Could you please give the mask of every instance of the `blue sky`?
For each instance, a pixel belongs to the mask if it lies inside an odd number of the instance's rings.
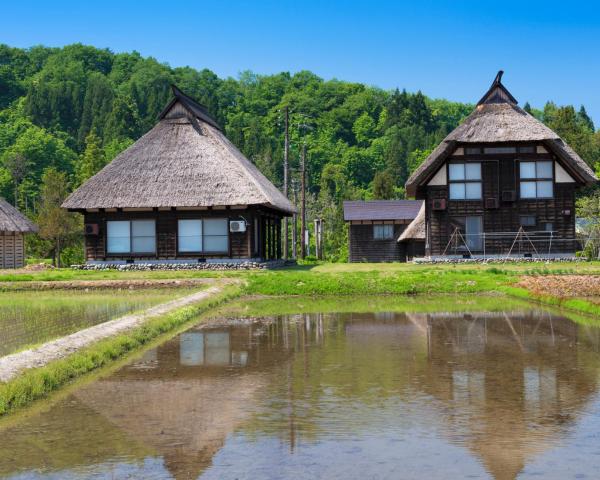
[[[264,74],[307,69],[326,79],[335,78],[366,83],[388,89],[398,87],[452,100],[475,102],[488,87],[499,68],[505,70],[504,82],[520,102],[540,107],[549,99],[559,104],[584,105],[600,127],[600,5],[595,2],[515,1],[492,2],[484,1],[329,1],[189,1],[57,1],[8,1],[1,6],[0,42],[23,48],[38,44],[57,46],[78,42],[109,48],[116,52],[135,50],[172,65],[211,69],[220,76],[236,76],[240,71],[249,70]]]

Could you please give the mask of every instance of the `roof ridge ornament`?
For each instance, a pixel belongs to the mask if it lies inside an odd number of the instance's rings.
[[[499,70],[491,86],[479,101],[476,106],[479,107],[485,104],[493,104],[506,103],[517,106],[518,102],[514,97],[506,88],[502,83],[502,79],[504,72],[503,70]]]

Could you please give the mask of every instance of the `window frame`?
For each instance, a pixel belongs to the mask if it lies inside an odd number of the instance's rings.
[[[394,224],[375,223],[372,225],[373,239],[375,241],[386,241],[393,240],[395,237],[394,228]],[[389,227],[391,231],[391,232],[389,236],[383,235],[379,238],[376,234],[376,229],[379,227],[383,228],[383,232],[387,231]]]
[[[538,160],[530,159],[532,160],[519,160],[519,198],[522,200],[544,200],[553,199],[555,196],[555,166],[553,161],[548,159]],[[538,196],[539,183],[551,183],[552,195],[550,196]],[[530,163],[534,164],[535,173],[535,177],[522,177],[522,165]],[[546,163],[550,164],[551,170],[551,177],[539,177],[538,166],[541,163]],[[535,196],[523,196],[523,183],[533,183],[535,186]]]
[[[155,218],[137,218],[135,219],[122,219],[106,220],[105,248],[106,256],[118,257],[121,256],[156,256],[158,248],[157,221]],[[133,239],[140,236],[133,237],[133,222],[153,222],[154,230],[154,251],[133,251]],[[129,234],[128,237],[129,248],[127,251],[117,252],[111,252],[109,249],[109,223],[127,223],[129,228],[128,229]]]
[[[225,255],[229,256],[231,243],[229,227],[229,217],[192,217],[188,218],[177,218],[177,230],[176,234],[177,244],[177,256],[188,256],[190,255],[195,256]],[[196,251],[180,251],[180,221],[190,221],[201,221],[201,236],[202,250]],[[227,244],[225,250],[213,251],[207,251],[205,247],[205,237],[216,236],[214,235],[206,235],[204,221],[206,220],[224,220],[226,224],[226,235],[217,235],[219,236],[227,236]]]
[[[447,162],[447,169],[448,197],[449,201],[457,201],[480,202],[484,199],[483,184],[483,162],[479,161],[469,162],[465,161],[463,162]],[[454,180],[451,179],[450,171],[451,165],[463,165],[464,175],[464,179]],[[480,194],[479,198],[467,198],[467,184],[480,184]],[[465,193],[464,198],[452,198],[451,193],[451,185],[455,185],[460,184],[464,185],[464,189]],[[467,165],[479,165],[479,179],[467,179],[466,169]]]

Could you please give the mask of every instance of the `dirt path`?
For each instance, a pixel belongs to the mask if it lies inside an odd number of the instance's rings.
[[[219,293],[223,290],[225,283],[221,283],[204,290],[152,307],[140,313],[126,315],[117,319],[93,326],[64,337],[48,342],[37,347],[0,358],[0,382],[7,382],[26,369],[41,367],[54,360],[62,358],[75,352],[80,349],[98,341],[132,329],[141,325],[148,320],[170,312],[176,309],[199,302]]]

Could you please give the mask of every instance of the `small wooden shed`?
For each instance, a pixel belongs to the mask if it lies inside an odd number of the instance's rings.
[[[417,216],[423,206],[423,202],[419,200],[377,200],[373,201],[345,201],[343,205],[344,209],[344,219],[349,225],[349,262],[403,262],[415,256],[415,252],[420,251],[414,244],[414,239],[408,239],[400,243],[399,237]],[[416,241],[424,244],[424,241],[418,240]]]
[[[25,260],[25,254],[24,235],[28,233],[34,233],[38,231],[38,227],[14,207],[8,203],[5,199],[0,198],[0,268],[19,268],[24,266]]]

